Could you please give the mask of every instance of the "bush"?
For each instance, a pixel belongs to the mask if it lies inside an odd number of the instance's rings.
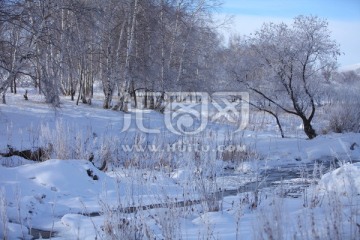
[[[330,110],[329,117],[330,115],[329,126],[329,130],[337,133],[350,132],[360,132],[360,98],[353,96],[355,97],[350,97],[337,102],[337,104],[333,105]]]
[[[360,111],[359,113],[360,106],[360,102],[359,104],[351,106],[348,105],[336,107],[332,112],[329,124],[329,129],[334,132],[338,133],[349,132],[360,132]]]

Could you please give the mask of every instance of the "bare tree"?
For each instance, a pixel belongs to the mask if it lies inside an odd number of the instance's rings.
[[[233,77],[255,95],[267,101],[269,106],[273,106],[288,114],[292,114],[299,117],[302,121],[305,134],[311,139],[317,136],[315,131],[311,124],[316,111],[316,96],[320,93],[319,88],[322,79],[321,72],[324,70],[334,66],[340,52],[337,43],[330,38],[327,21],[314,16],[297,16],[290,27],[284,23],[278,24],[264,24],[263,27],[252,36],[247,39],[245,46],[243,65],[238,67],[231,68],[231,73]],[[274,113],[270,107],[265,109]]]
[[[156,1],[106,0],[101,1],[91,0],[28,0],[0,1],[0,49],[0,66],[1,70],[0,91],[4,98],[8,89],[15,93],[17,80],[23,75],[33,78],[34,86],[45,96],[46,102],[59,106],[61,93],[75,100],[75,94],[78,94],[76,103],[91,103],[94,81],[100,82],[104,93],[103,107],[124,110],[126,97],[129,93],[134,94],[137,90],[154,91],[182,90],[180,89],[194,90],[206,85],[207,79],[213,78],[213,67],[217,65],[215,60],[220,41],[211,25],[211,10],[216,4],[216,0],[183,0],[179,1],[163,0]],[[118,98],[114,107],[112,103],[113,96],[117,92]]]
[[[119,97],[118,102],[113,109],[116,110],[118,109],[123,110],[127,110],[125,104],[126,99],[129,92],[130,84],[132,80],[130,65],[131,60],[134,56],[135,34],[137,22],[137,18],[139,5],[138,4],[138,0],[134,0],[132,5],[130,3],[130,10],[128,15],[127,26],[126,52],[125,57],[125,64],[123,70],[123,74],[122,81],[119,85],[119,94],[118,92]],[[124,23],[120,32],[118,47],[116,55],[118,59],[119,56],[120,46],[125,25]]]
[[[28,48],[27,33],[23,31],[19,22],[23,8],[16,3],[1,1],[0,24],[0,46],[2,53],[0,56],[0,66],[2,75],[0,85],[0,94],[2,94],[2,99],[3,103],[6,103],[5,97],[8,89],[11,85],[11,91],[16,93],[16,79],[19,73],[24,70],[26,63],[26,59],[31,53],[31,48]],[[33,37],[36,39],[36,35]]]

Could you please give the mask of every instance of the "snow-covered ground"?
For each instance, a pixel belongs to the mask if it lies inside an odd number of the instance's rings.
[[[252,113],[250,124],[246,130],[235,133],[236,127],[230,124],[210,122],[204,132],[194,136],[186,137],[174,134],[165,127],[163,114],[148,110],[141,112],[142,122],[146,128],[161,132],[143,134],[134,122],[139,110],[134,110],[129,113],[101,109],[101,102],[94,99],[92,105],[76,105],[64,97],[60,109],[55,109],[43,103],[43,98],[31,93],[29,101],[25,101],[19,96],[8,95],[8,105],[0,105],[0,154],[8,151],[10,146],[18,150],[45,148],[51,145],[51,160],[36,162],[17,157],[0,157],[0,237],[11,239],[31,239],[40,235],[54,239],[360,239],[360,233],[360,155],[360,133],[322,135],[312,140],[306,139],[297,120],[286,117],[284,124],[288,138],[280,139],[276,126],[271,118],[260,113]],[[229,146],[244,146],[243,151],[234,154],[223,149]],[[157,150],[125,149],[135,145],[144,147],[155,146]],[[106,173],[97,169],[105,159],[109,164]],[[133,120],[127,131],[122,132],[127,117]],[[194,151],[195,146],[209,146],[209,151]],[[174,143],[186,149],[174,148]],[[321,126],[324,122],[318,121],[315,126]],[[94,158],[93,163],[88,160],[92,154]]]

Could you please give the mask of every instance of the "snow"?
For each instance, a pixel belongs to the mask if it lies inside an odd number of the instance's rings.
[[[69,223],[80,217],[79,214],[89,214],[102,211],[100,201],[106,201],[110,208],[115,209],[119,204],[123,207],[140,205],[146,205],[164,201],[164,197],[181,199],[181,195],[177,194],[182,190],[175,183],[168,178],[160,175],[154,177],[150,179],[143,178],[144,182],[140,183],[136,182],[129,177],[111,177],[95,168],[89,161],[81,160],[50,160],[36,164],[28,164],[12,168],[0,166],[0,182],[9,206],[7,210],[9,219],[18,222],[24,222],[31,217],[32,227],[37,228],[48,226],[47,222],[51,222],[58,217],[65,215],[61,218],[61,222],[70,227],[74,227]],[[142,196],[141,199],[136,199],[132,202],[125,197],[129,195],[126,191],[133,191],[134,196]],[[89,168],[97,176],[99,180],[95,180],[86,173]],[[21,208],[20,213],[17,212],[17,208]],[[19,219],[18,214],[22,215],[22,219]]]
[[[319,189],[326,193],[333,192],[343,195],[351,194],[356,195],[360,195],[360,163],[356,163],[352,164],[347,163],[331,172],[324,174],[324,175],[318,185]]]
[[[341,72],[352,71],[358,71],[360,68],[360,63],[356,63],[358,64],[355,64],[344,66],[339,69]]]
[[[296,121],[290,118],[283,124],[287,130],[294,129],[287,138],[279,138],[275,124],[266,117],[261,127],[253,123],[238,135],[232,134],[236,127],[230,124],[210,122],[206,133],[190,138],[178,136],[166,130],[162,113],[146,110],[143,115],[145,127],[161,130],[160,137],[155,134],[141,135],[133,121],[128,131],[121,132],[126,118],[133,118],[140,110],[124,113],[101,109],[101,103],[94,98],[92,106],[75,104],[63,97],[61,108],[56,110],[42,103],[43,99],[30,91],[29,101],[23,101],[20,96],[8,96],[8,105],[0,105],[0,153],[7,151],[9,144],[16,149],[35,149],[53,141],[57,156],[43,162],[29,161],[17,156],[0,158],[0,237],[31,239],[37,230],[42,230],[43,235],[53,233],[53,239],[103,239],[107,237],[119,238],[131,233],[145,239],[157,238],[180,239],[252,239],[256,238],[311,239],[317,237],[327,240],[329,235],[349,239],[358,239],[360,235],[356,227],[359,223],[360,169],[360,133],[354,133],[321,135],[309,141],[298,129]],[[190,151],[166,153],[166,143],[209,144],[212,149],[230,143],[246,145],[246,154],[234,159],[226,159],[212,150],[200,156]],[[121,144],[133,144],[137,142],[162,145],[160,152],[118,153]],[[219,205],[217,211],[206,211],[211,203],[207,198],[214,192],[219,195],[216,201]],[[100,171],[96,166],[100,166],[104,155],[113,161],[107,172]],[[94,154],[94,164],[87,160],[90,153]],[[333,232],[333,223],[339,224],[338,232]],[[251,118],[256,122],[261,116],[255,114]],[[58,156],[65,156],[61,159],[54,159]]]

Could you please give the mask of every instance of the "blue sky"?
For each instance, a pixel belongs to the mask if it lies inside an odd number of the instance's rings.
[[[293,18],[298,15],[314,15],[325,18],[329,21],[329,27],[333,38],[340,44],[341,50],[345,54],[338,58],[340,66],[345,66],[360,63],[360,0],[223,0],[223,4],[222,8],[218,14],[218,18],[223,18],[227,15],[233,15],[232,23],[228,28],[221,31],[226,37],[236,33],[242,35],[250,34],[260,28],[263,22],[282,22],[291,23]]]

